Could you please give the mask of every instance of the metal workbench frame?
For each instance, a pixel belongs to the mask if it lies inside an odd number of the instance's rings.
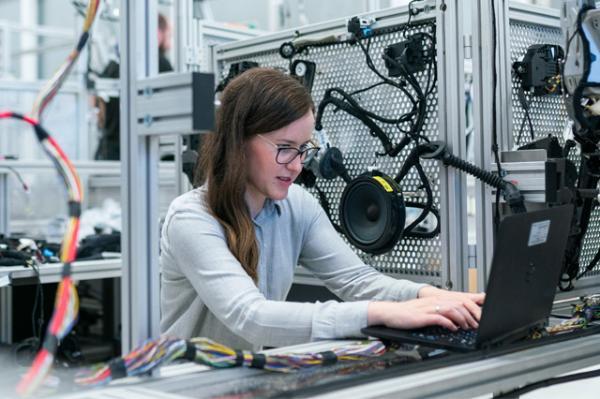
[[[336,387],[336,383],[324,384],[322,393],[312,389],[302,390],[296,394],[293,390],[279,395],[287,397],[301,396],[328,399],[347,397],[360,399],[388,397],[401,398],[464,398],[509,391],[515,388],[583,368],[600,364],[600,335],[596,334],[539,346],[507,354],[416,372],[404,371],[401,366],[381,371],[384,377],[370,377],[371,382],[363,382],[360,377],[344,381]],[[141,397],[152,398],[189,399],[190,395],[179,392],[202,392],[207,388],[220,384],[232,384],[267,372],[254,369],[238,369],[212,370],[200,365],[186,363],[164,367],[155,378],[131,378],[115,386],[68,395],[68,399],[87,399],[108,397],[121,398]],[[341,346],[342,341],[323,341],[281,348],[274,351],[279,353],[300,352],[318,352]],[[426,361],[418,366],[425,366]]]
[[[501,356],[466,363],[379,381],[337,391],[327,394],[313,396],[322,399],[330,399],[342,397],[351,397],[357,399],[388,397],[415,398],[465,398],[492,393],[504,392],[565,373],[600,364],[600,334],[537,347]]]
[[[156,31],[157,27],[157,0],[133,0],[121,2],[121,61],[120,65],[121,123],[121,185],[123,189],[121,198],[123,227],[122,232],[122,248],[123,270],[121,282],[122,306],[122,349],[124,353],[147,338],[159,336],[159,228],[158,193],[159,135],[144,135],[137,127],[136,97],[142,79],[154,77],[158,74],[158,59]],[[180,65],[180,71],[197,69],[198,38],[193,35],[200,33],[198,22],[192,20],[190,0],[177,1],[178,20],[187,18],[178,34],[191,49],[191,63],[185,67]],[[173,178],[176,182],[176,192],[181,192],[185,186],[179,171],[180,160],[176,159]],[[181,147],[180,137],[176,138],[175,151],[179,154]],[[228,37],[233,38],[234,29],[228,29]],[[250,33],[236,31],[241,36]],[[215,27],[208,33],[215,33]],[[177,59],[182,60],[180,53]]]
[[[13,285],[19,285],[27,283],[31,284],[31,279],[35,278],[36,274],[30,267],[20,266],[0,267],[0,342],[5,343],[12,343],[13,339],[12,331],[13,321],[13,308],[12,289]],[[121,259],[105,259],[107,260],[83,261],[73,262],[71,274],[74,281],[121,277]],[[63,263],[56,263],[54,264],[44,264],[40,266],[39,271],[40,280],[42,284],[61,282]]]

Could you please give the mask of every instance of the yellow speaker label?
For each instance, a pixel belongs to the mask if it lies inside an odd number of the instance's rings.
[[[393,192],[393,190],[391,186],[385,179],[380,176],[373,176],[374,179],[379,182],[382,187],[388,192]]]

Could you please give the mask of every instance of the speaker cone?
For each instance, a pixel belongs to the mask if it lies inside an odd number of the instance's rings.
[[[401,238],[405,222],[405,209],[403,197],[400,188],[394,180],[379,172],[374,171],[360,176],[350,182],[344,190],[340,204],[340,218],[343,231],[350,242],[358,248],[368,253],[375,254],[384,253],[392,249]]]

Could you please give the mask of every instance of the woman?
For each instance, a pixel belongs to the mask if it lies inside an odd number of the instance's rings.
[[[196,173],[203,185],[177,198],[170,206],[162,231],[161,250],[162,289],[161,294],[161,332],[182,338],[205,336],[239,349],[257,349],[261,346],[283,346],[315,340],[359,336],[362,327],[380,324],[400,328],[413,328],[436,324],[452,329],[477,327],[484,295],[451,292],[386,276],[364,264],[333,228],[316,199],[299,186],[291,184],[302,170],[302,162],[313,149],[310,142],[314,126],[313,103],[310,95],[296,79],[274,70],[255,67],[232,80],[223,92],[215,132],[207,137],[203,146],[202,163]],[[294,267],[300,263],[324,282],[325,286],[347,302],[303,303],[284,302],[293,280]]]

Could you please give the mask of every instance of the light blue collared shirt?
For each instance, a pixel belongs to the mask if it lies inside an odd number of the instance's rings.
[[[161,272],[161,333],[183,338],[203,336],[235,348],[256,350],[263,346],[284,346],[316,340],[361,336],[360,329],[367,326],[367,308],[369,300],[406,300],[415,298],[423,285],[386,276],[365,265],[334,229],[317,200],[299,185],[291,185],[287,199],[279,201],[267,200],[264,207],[254,219],[255,230],[260,253],[258,267],[258,285],[254,283],[228,248],[223,228],[203,205],[204,187],[197,188],[175,199],[170,206],[162,229],[160,262]],[[284,302],[293,281],[294,269],[300,263],[322,281],[326,287],[346,302],[331,301],[312,303]]]

